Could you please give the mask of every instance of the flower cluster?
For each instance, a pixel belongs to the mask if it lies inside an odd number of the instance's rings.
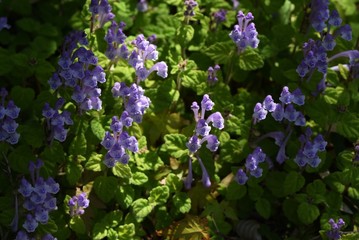
[[[20,133],[16,132],[18,125],[15,120],[19,116],[20,108],[18,108],[12,100],[9,100],[6,106],[5,105],[5,99],[8,94],[7,90],[5,88],[1,88],[0,91],[1,102],[0,107],[0,141],[5,141],[11,144],[17,144],[20,137]]]
[[[148,9],[148,5],[147,0],[138,0],[137,7],[138,11],[142,12],[146,12]]]
[[[94,25],[95,26],[96,21],[98,21],[99,28],[102,28],[106,22],[110,21],[116,16],[111,12],[112,10],[112,8],[108,1],[109,0],[91,0],[90,7],[89,5],[89,10],[92,14],[91,18],[92,20],[91,25],[92,23],[92,30]]]
[[[135,47],[129,57],[129,64],[135,69],[137,78],[137,83],[146,79],[152,71],[157,71],[157,75],[163,78],[166,78],[168,74],[167,75],[168,68],[166,63],[162,61],[156,63],[149,69],[147,69],[145,64],[147,60],[156,61],[158,58],[158,52],[155,45],[146,40],[143,34],[139,34],[136,38],[132,43]]]
[[[51,142],[55,139],[61,142],[64,142],[67,136],[67,129],[65,129],[65,125],[72,125],[73,123],[71,116],[70,118],[71,113],[65,110],[61,112],[59,111],[60,109],[63,105],[65,101],[63,98],[59,98],[56,103],[54,108],[50,107],[49,103],[45,103],[44,108],[43,106],[42,114],[46,119],[46,128],[49,133],[48,141]]]
[[[332,51],[336,45],[335,38],[339,36],[345,40],[350,41],[352,38],[352,31],[350,25],[345,25],[341,26],[342,20],[339,15],[338,11],[334,10],[330,12],[328,6],[330,1],[326,0],[312,0],[311,5],[311,9],[310,20],[313,27],[316,31],[320,33],[321,39],[317,40],[309,39],[309,41],[303,44],[303,48],[304,58],[298,66],[296,70],[299,76],[303,78],[308,75],[308,81],[311,77],[313,72],[316,70],[323,74],[323,77],[317,86],[317,91],[320,92],[324,91],[325,87],[325,80],[328,66],[327,51]],[[337,27],[334,32],[331,31],[331,27]]]
[[[12,28],[11,27],[7,22],[7,17],[0,17],[0,31],[5,28],[8,29]]]
[[[87,49],[83,45],[77,48],[77,44],[87,45],[86,36],[84,32],[78,32],[76,31],[71,33],[66,38],[62,50],[61,56],[58,62],[59,68],[49,80],[50,87],[54,90],[58,89],[62,85],[73,88],[73,92],[71,97],[79,107],[80,111],[84,110],[85,111],[93,109],[98,110],[102,109],[102,102],[100,98],[101,94],[101,90],[96,84],[106,82],[105,73],[101,66],[97,65],[98,60],[92,51]]]
[[[255,123],[264,120],[269,112],[270,112],[273,118],[277,121],[282,121],[284,118],[290,122],[294,122],[294,125],[301,126],[305,126],[306,121],[304,115],[300,111],[296,111],[293,104],[300,105],[298,106],[304,105],[305,96],[304,96],[299,88],[298,88],[291,93],[287,86],[283,87],[283,88],[279,99],[281,103],[275,103],[271,95],[266,96],[263,103],[257,103],[254,108],[253,118]]]
[[[28,233],[34,233],[39,224],[46,224],[49,220],[49,212],[57,209],[56,203],[56,199],[53,195],[59,192],[59,184],[51,177],[45,180],[39,173],[40,169],[43,165],[43,163],[40,159],[35,163],[30,161],[29,168],[31,178],[31,182],[30,182],[24,178],[21,179],[21,184],[18,191],[24,198],[23,206],[27,211],[26,219],[22,226],[26,231]],[[26,234],[27,235],[24,231],[20,231],[18,234],[22,235]],[[27,239],[20,237],[16,239]]]
[[[331,226],[331,230],[327,231],[327,237],[332,240],[337,240],[341,238],[341,234],[340,230],[345,224],[345,222],[340,218],[336,223],[332,218],[328,221]]]
[[[184,15],[187,17],[191,17],[195,15],[194,8],[199,4],[196,1],[192,0],[185,0],[184,5],[185,3],[186,10],[185,8]]]
[[[266,96],[263,103],[257,103],[254,108],[253,119],[254,123],[264,120],[269,112],[276,121],[280,122],[284,121],[284,120],[297,126],[306,126],[306,120],[302,112],[295,110],[294,104],[299,106],[304,105],[305,97],[302,93],[300,89],[298,88],[291,93],[286,85],[283,89],[279,97],[280,103],[275,103],[271,95]],[[266,137],[270,137],[275,140],[275,144],[280,147],[276,157],[276,161],[281,164],[288,158],[285,153],[286,145],[293,131],[292,127],[289,123],[285,132],[279,131],[271,132],[266,134],[262,138]]]
[[[131,126],[133,121],[138,123],[142,122],[143,115],[146,109],[148,109],[151,102],[149,98],[144,95],[144,91],[141,86],[134,83],[128,88],[125,83],[121,82],[122,83],[116,82],[113,87],[112,90],[113,97],[122,97],[124,104],[125,110],[124,114],[129,118],[131,119],[131,123],[125,124],[125,126]]]
[[[307,164],[308,164],[312,167],[316,167],[320,164],[321,160],[318,156],[318,152],[326,151],[325,150],[325,146],[326,148],[327,143],[321,134],[319,134],[312,140],[314,141],[311,140],[312,132],[311,128],[308,127],[305,132],[305,134],[302,134],[299,138],[300,143],[301,141],[301,146],[294,160],[298,165],[298,166],[303,167]]]
[[[255,177],[258,178],[262,176],[263,169],[259,167],[260,166],[258,165],[266,160],[266,155],[259,146],[253,151],[253,153],[248,155],[246,159],[245,167],[247,172],[249,172],[250,175]],[[235,179],[239,184],[243,185],[247,182],[248,178],[247,174],[246,173],[243,169],[239,169],[237,172]]]
[[[126,39],[126,35],[123,32],[123,28],[126,26],[125,23],[121,22],[118,24],[114,21],[113,20],[110,27],[109,27],[105,36],[105,40],[107,43],[107,48],[105,54],[112,62],[116,62],[121,58],[123,59],[127,59],[129,54],[127,47],[124,43]]]
[[[87,194],[84,192],[81,193],[81,194],[73,196],[73,197],[69,199],[68,204],[68,205],[70,209],[70,217],[77,216],[84,214],[85,210],[84,209],[88,207],[90,202],[88,198],[87,199]]]
[[[259,39],[257,37],[258,33],[253,22],[251,22],[254,18],[254,17],[251,12],[248,12],[246,16],[242,11],[239,11],[237,15],[238,24],[234,26],[234,28],[229,35],[232,40],[236,43],[238,50],[239,53],[243,52],[246,48],[248,46],[252,48],[257,48],[259,43]]]
[[[113,133],[106,131],[104,138],[100,144],[108,151],[105,157],[104,164],[108,167],[114,167],[117,162],[121,162],[123,164],[127,164],[129,160],[130,156],[126,153],[126,149],[132,152],[138,152],[138,144],[137,140],[134,136],[130,136],[127,131],[123,130],[123,126],[128,127],[132,125],[133,119],[129,115],[127,111],[124,111],[119,119],[117,116],[112,117],[112,122],[110,127]]]
[[[207,142],[206,146],[209,150],[213,152],[217,150],[220,143],[215,135],[210,134],[211,129],[210,124],[214,127],[218,129],[224,129],[224,120],[220,112],[213,113],[205,119],[205,111],[211,111],[214,105],[213,101],[209,97],[206,93],[201,102],[201,112],[199,113],[200,108],[197,102],[192,102],[191,108],[194,113],[194,117],[196,122],[195,134],[190,138],[186,145],[189,150],[191,155],[189,161],[189,173],[185,181],[186,188],[190,188],[192,180],[192,156],[195,155],[200,163],[202,171],[202,183],[208,188],[211,184],[207,170],[206,170],[202,161],[198,155],[197,152],[201,147],[204,142]]]
[[[225,9],[221,9],[219,10],[213,14],[214,19],[217,24],[219,24],[227,20],[226,19],[227,11]]]
[[[207,80],[209,84],[214,84],[218,82],[217,73],[218,70],[220,70],[220,67],[217,63],[214,67],[210,66],[207,71],[208,75]]]

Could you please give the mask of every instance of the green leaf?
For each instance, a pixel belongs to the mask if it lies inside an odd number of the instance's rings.
[[[241,53],[239,61],[239,66],[242,70],[249,71],[258,69],[263,67],[264,63],[263,59],[257,51],[251,48],[246,48],[246,50],[242,53]]]
[[[121,223],[123,216],[123,215],[122,211],[118,210],[114,210],[106,214],[102,220],[101,221],[106,224],[107,228],[113,228],[117,226]]]
[[[26,122],[26,125],[19,125],[19,132],[21,136],[21,140],[22,139],[28,144],[36,148],[38,148],[42,146],[44,142],[45,137],[43,129],[43,127],[39,124],[33,121]]]
[[[84,234],[86,229],[85,230],[85,225],[83,220],[80,216],[76,216],[71,218],[70,223],[69,225],[71,229],[77,233],[82,234]]]
[[[268,200],[263,198],[261,198],[255,203],[255,207],[257,211],[263,218],[268,219],[270,217],[271,213],[271,206]]]
[[[83,169],[82,165],[75,162],[68,162],[66,166],[66,177],[70,185],[75,185],[80,178],[83,171]]]
[[[12,170],[19,172],[19,173],[28,174],[29,172],[28,168],[30,161],[35,161],[35,157],[32,151],[29,147],[28,145],[21,145],[17,147],[8,155],[9,164]]]
[[[39,21],[38,21],[33,18],[22,18],[18,20],[17,19],[16,24],[21,30],[31,33],[37,32],[40,28],[41,25]]]
[[[297,210],[297,213],[300,221],[305,224],[310,224],[312,223],[319,217],[320,213],[320,212],[317,206],[315,205],[310,204],[306,202],[302,202],[299,206]]]
[[[332,104],[333,105],[338,103],[338,101],[339,97],[343,94],[344,90],[344,88],[339,86],[335,88],[330,87],[326,88],[324,94],[324,99],[328,104]]]
[[[118,237],[119,240],[123,240],[132,239],[135,235],[135,225],[132,223],[128,224],[120,225],[117,229]]]
[[[105,30],[102,28],[97,28],[95,32],[97,44],[98,50],[103,53],[105,52],[107,47],[107,43],[104,38],[105,38],[105,34],[106,34]]]
[[[168,134],[164,136],[164,140],[165,142],[162,149],[172,156],[176,158],[180,158],[185,155],[188,155],[188,151],[186,146],[187,138],[185,135],[181,134]]]
[[[115,176],[127,179],[130,179],[132,176],[131,168],[126,164],[118,163],[112,168],[112,172]]]
[[[150,204],[148,200],[143,198],[140,198],[138,199],[132,203],[132,208],[133,214],[134,214],[137,221],[140,222],[149,214],[150,214],[154,206],[151,204]]]
[[[180,44],[185,44],[191,41],[194,35],[194,30],[192,26],[190,25],[180,25],[182,26],[178,29],[177,30],[177,38]]]
[[[85,165],[85,169],[93,171],[98,172],[102,171],[102,162],[103,156],[104,155],[93,152],[89,158]]]
[[[210,57],[213,60],[218,64],[224,64],[228,63],[230,59],[231,53],[235,51],[235,45],[232,41],[228,41],[226,42],[218,42],[212,45],[203,51],[203,53]]]
[[[109,177],[104,176],[100,176],[96,178],[94,182],[94,187],[96,194],[100,199],[106,203],[108,203],[114,197],[115,193],[116,186],[118,185],[118,182],[116,178],[112,176],[107,176]]]
[[[135,193],[133,188],[129,185],[120,185],[119,188],[116,189],[115,193],[115,197],[116,201],[120,204],[123,209],[127,209],[132,203],[135,197],[134,198]]]
[[[169,196],[169,188],[166,186],[157,186],[150,191],[150,195],[148,199],[150,203],[152,203],[156,205],[160,204],[164,204],[166,203]]]
[[[173,197],[173,203],[176,209],[177,209],[182,213],[187,213],[190,211],[191,207],[191,200],[187,195],[186,193],[182,192],[177,192]]]
[[[225,195],[227,200],[238,200],[244,197],[247,193],[247,188],[245,185],[241,185],[234,181],[230,183],[227,188],[226,191]]]
[[[53,40],[42,36],[37,36],[30,45],[32,48],[32,49],[38,58],[46,59],[55,53],[57,49],[57,45],[56,41]]]
[[[0,48],[0,76],[2,76],[12,71],[14,65],[10,59],[11,55],[10,51],[3,49]]]
[[[10,93],[11,96],[17,106],[22,110],[30,108],[33,106],[33,102],[35,95],[35,91],[31,88],[26,88],[18,86],[14,86],[16,87],[13,87]]]
[[[348,187],[348,194],[350,198],[357,200],[359,200],[359,190],[358,190],[359,188],[357,187],[350,187],[352,186]]]
[[[288,173],[284,181],[283,190],[285,195],[290,195],[295,193],[301,189],[304,185],[305,183],[305,178],[300,174],[296,172],[292,171]]]
[[[132,178],[130,180],[131,183],[135,185],[141,185],[147,182],[148,180],[148,178],[146,174],[141,172],[134,172],[136,173],[132,174]]]
[[[183,182],[178,176],[173,173],[169,173],[166,178],[166,185],[171,193],[177,192],[181,190],[183,186]]]
[[[106,238],[106,237],[108,234],[107,227],[106,223],[102,222],[99,222],[94,225],[92,233],[92,236],[94,240],[100,240]]]
[[[326,191],[326,187],[322,180],[317,179],[312,182],[313,183],[308,184],[306,188],[306,192],[310,195],[320,194],[324,195]]]
[[[105,135],[105,129],[103,127],[101,122],[97,119],[93,119],[90,123],[90,125],[92,132],[99,140],[103,140],[103,139]]]
[[[256,183],[252,184],[248,184],[248,190],[249,196],[251,199],[255,201],[260,199],[262,196],[264,192],[263,188]]]
[[[336,128],[336,132],[353,141],[357,141],[359,134],[359,114],[355,113],[347,112],[348,113],[344,113],[340,114],[339,120],[337,123]]]

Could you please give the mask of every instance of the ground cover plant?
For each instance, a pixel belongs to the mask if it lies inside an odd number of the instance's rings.
[[[358,239],[359,211],[359,21],[358,2],[354,0],[265,0],[261,1],[197,0],[1,0],[0,6],[0,239],[286,239]]]

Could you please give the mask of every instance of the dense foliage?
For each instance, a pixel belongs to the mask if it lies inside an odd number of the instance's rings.
[[[259,1],[197,0],[1,0],[0,8],[0,239],[286,239],[358,239],[359,213],[359,30],[358,0],[265,0]]]

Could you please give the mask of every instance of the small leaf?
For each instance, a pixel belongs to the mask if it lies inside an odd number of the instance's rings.
[[[96,178],[94,182],[94,188],[97,196],[106,203],[108,203],[114,197],[115,193],[116,186],[118,185],[118,182],[116,178],[112,176],[107,176],[109,177],[104,176],[100,176]]]
[[[176,158],[179,158],[185,155],[188,155],[188,151],[186,145],[187,138],[185,135],[181,134],[168,134],[164,136],[165,143],[163,146],[164,149],[162,150],[166,151],[172,156]]]
[[[311,183],[307,185],[306,190],[306,191],[309,195],[320,194],[324,195],[326,191],[326,187],[322,180],[316,179]]]
[[[105,129],[103,127],[101,122],[97,119],[93,119],[90,123],[91,129],[93,134],[100,140],[102,140],[104,138],[105,134]]]
[[[176,208],[177,209],[182,213],[187,213],[190,211],[191,207],[191,200],[186,194],[182,192],[177,192],[173,197],[173,203]]]
[[[86,229],[85,230],[85,226],[84,222],[80,216],[76,216],[71,218],[70,223],[69,225],[71,229],[77,233],[82,234],[84,234]]]
[[[132,174],[132,178],[131,178],[130,182],[135,185],[141,185],[147,182],[148,180],[148,179],[147,175],[141,172],[134,172],[136,173]]]
[[[132,223],[128,224],[120,225],[117,229],[118,237],[119,240],[123,240],[132,239],[135,235],[135,225]]]
[[[229,42],[218,42],[212,45],[203,51],[203,53],[210,57],[213,60],[218,64],[225,64],[229,61],[231,53],[231,52],[235,51],[235,44],[231,41],[227,41]]]
[[[339,119],[336,126],[336,132],[337,132],[345,137],[346,137],[353,141],[356,141],[359,135],[359,114],[355,113],[351,113],[349,112],[347,113],[343,113],[339,115]]]
[[[84,155],[86,154],[87,146],[87,141],[84,133],[80,133],[79,135],[76,135],[71,143],[70,150],[70,154],[75,155]]]
[[[299,206],[297,210],[297,213],[299,218],[302,223],[306,224],[310,224],[312,223],[319,217],[320,213],[320,212],[317,206],[315,205],[310,204],[306,202],[302,202]]]
[[[154,206],[150,204],[148,200],[143,198],[140,198],[138,199],[132,203],[132,209],[135,216],[138,222],[140,222],[152,211],[153,207]]]
[[[243,53],[241,53],[239,61],[239,66],[242,70],[249,71],[258,69],[263,67],[264,63],[263,59],[257,51],[251,48],[247,48]]]
[[[194,35],[194,30],[192,26],[190,25],[180,25],[182,26],[178,29],[177,30],[177,38],[179,42],[180,43],[185,44],[191,41]]]
[[[66,166],[66,177],[70,185],[75,185],[80,178],[83,171],[83,169],[82,165],[75,162],[68,162]]]
[[[173,173],[170,173],[166,178],[166,185],[171,193],[176,192],[181,190],[183,186],[183,182],[178,176]]]
[[[30,108],[33,106],[33,102],[35,95],[35,91],[31,88],[25,88],[18,86],[14,86],[16,87],[13,87],[10,93],[11,96],[14,101],[15,105],[17,105],[21,110],[25,109]]]
[[[305,178],[300,174],[296,172],[292,171],[288,173],[284,181],[283,190],[284,190],[284,194],[289,195],[295,193],[301,189],[304,186],[305,182]]]
[[[89,158],[85,165],[85,169],[93,171],[98,172],[102,171],[102,162],[103,156],[104,155],[93,152]]]
[[[119,188],[116,189],[115,193],[115,197],[116,201],[120,204],[123,209],[126,209],[133,203],[135,192],[131,185],[120,185]]]
[[[131,169],[127,164],[117,163],[112,169],[113,174],[118,177],[129,179],[133,176],[132,175]]]
[[[268,219],[270,217],[271,213],[271,206],[268,200],[263,198],[261,198],[255,203],[255,207],[257,211],[263,218]]]
[[[169,196],[169,188],[166,186],[160,186],[153,188],[150,192],[150,196],[148,199],[150,203],[159,204],[164,204],[166,203]]]

